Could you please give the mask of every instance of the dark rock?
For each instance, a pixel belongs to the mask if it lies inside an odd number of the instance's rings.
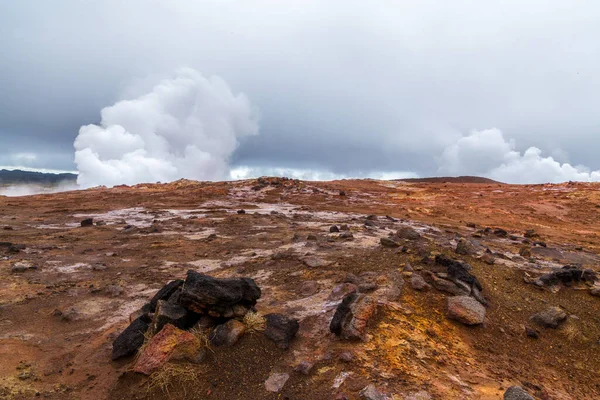
[[[339,226],[340,231],[349,231],[350,229],[348,225],[347,224],[343,224]]]
[[[501,237],[508,237],[508,232],[505,230],[501,228],[495,228],[493,232],[496,236]]]
[[[520,248],[519,253],[520,256],[528,258],[531,257],[531,251],[529,247],[528,246],[524,246]]]
[[[372,214],[369,215],[365,218],[368,220],[377,220],[378,217],[376,216],[378,215]]]
[[[246,212],[245,210],[241,209],[237,211],[237,214],[245,214]]]
[[[548,245],[544,242],[541,241],[537,241],[533,243],[534,246],[538,246],[546,248],[547,246]]]
[[[374,221],[370,220],[366,220],[364,223],[364,226],[367,227],[377,227],[377,225]]]
[[[448,317],[466,325],[478,325],[483,323],[485,319],[485,309],[482,304],[472,297],[466,296],[455,296],[447,298],[448,312]]]
[[[346,231],[342,233],[339,236],[340,239],[349,240],[355,239],[352,233],[348,231]]]
[[[184,329],[190,327],[196,321],[191,321],[191,317],[186,309],[179,305],[169,303],[168,301],[163,300],[159,300],[157,305],[152,324],[152,332],[156,333],[160,331],[166,324],[170,324],[178,328]]]
[[[82,220],[80,223],[81,227],[86,227],[93,226],[93,218],[89,218]]]
[[[592,296],[599,297],[600,297],[600,287],[592,287],[589,292]]]
[[[534,398],[530,395],[522,388],[518,386],[510,386],[505,392],[503,398],[505,400],[534,400]]]
[[[390,238],[382,237],[380,240],[380,244],[385,247],[392,248],[398,247],[400,246],[398,243],[391,239]]]
[[[254,306],[261,295],[261,291],[253,279],[247,278],[221,279],[216,278],[190,270],[189,270],[181,291],[180,304],[188,310],[203,314],[208,314],[215,317],[240,317],[246,314],[248,310]]]
[[[221,325],[216,326],[211,335],[210,339],[212,344],[216,346],[232,346],[237,343],[242,336],[246,330],[246,326],[242,322],[232,319]]]
[[[348,363],[354,360],[354,355],[353,353],[349,351],[345,351],[345,352],[340,353],[339,357],[338,357],[340,361],[342,361]]]
[[[150,325],[151,321],[147,315],[143,315],[135,320],[117,337],[113,343],[112,354],[112,360],[117,360],[117,359],[135,354],[144,342],[146,336],[144,336]]]
[[[346,192],[344,190],[340,190],[339,192],[339,196],[346,196]]]
[[[338,226],[334,225],[330,227],[329,232],[332,233],[336,233],[340,232],[340,228],[339,230]]]
[[[589,269],[584,270],[575,266],[565,266],[559,270],[549,273],[543,275],[538,278],[541,283],[549,286],[561,283],[568,285],[572,283],[583,281],[592,284],[597,280],[597,275],[593,270]]]
[[[183,285],[184,281],[182,280],[175,280],[170,282],[161,288],[153,297],[150,302],[150,312],[154,312],[156,308],[157,304],[159,300],[168,300],[171,296],[174,293]]]
[[[530,229],[525,231],[524,236],[526,238],[532,238],[539,237],[539,236],[534,229]]]
[[[449,278],[454,281],[459,280],[471,285],[481,291],[483,289],[477,278],[468,271],[472,268],[466,264],[451,259],[443,255],[436,255],[435,262],[447,268]]]
[[[566,320],[567,314],[563,310],[558,307],[551,307],[543,311],[533,315],[530,318],[531,321],[543,327],[556,329],[562,322]]]
[[[352,293],[346,296],[338,306],[330,324],[330,331],[336,335],[348,339],[358,339],[364,341],[367,339],[366,332],[368,323],[372,316],[376,313],[377,307],[377,302],[369,295]]]
[[[265,315],[266,327],[264,331],[265,336],[273,341],[281,348],[285,349],[289,348],[290,342],[295,336],[299,329],[299,324],[298,320],[290,318],[282,314],[273,313]]]
[[[410,227],[402,227],[396,232],[396,236],[401,239],[412,240],[416,240],[420,238],[421,236],[416,230]]]
[[[317,241],[317,236],[313,234],[309,234],[307,237],[307,241]]]
[[[480,260],[489,265],[493,265],[495,263],[496,259],[492,254],[486,253],[480,257]]]
[[[536,330],[530,327],[526,327],[525,329],[526,333],[527,336],[532,338],[537,339],[539,338],[539,332]]]
[[[314,365],[315,364],[307,360],[303,360],[298,364],[294,367],[294,371],[300,373],[304,375],[309,375]]]

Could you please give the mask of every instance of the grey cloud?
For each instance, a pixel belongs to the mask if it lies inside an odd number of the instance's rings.
[[[424,176],[438,172],[437,160],[447,148],[474,129],[500,128],[506,139],[515,139],[518,152],[535,145],[546,153],[565,152],[571,165],[584,164],[594,171],[600,168],[596,153],[600,140],[597,112],[600,94],[600,4],[587,1],[508,1],[498,2],[454,1],[384,2],[376,4],[348,1],[241,2],[223,1],[190,1],[150,2],[142,0],[89,2],[69,0],[46,2],[26,0],[0,3],[0,88],[0,133],[4,145],[0,153],[35,152],[55,168],[73,169],[73,142],[80,126],[99,122],[99,111],[132,91],[143,93],[155,79],[185,64],[206,74],[223,76],[235,91],[244,92],[261,111],[260,135],[244,139],[232,158],[233,165],[319,169],[344,174],[360,171],[412,171]]]

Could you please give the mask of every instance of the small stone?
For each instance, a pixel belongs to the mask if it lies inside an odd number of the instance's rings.
[[[339,360],[348,363],[354,360],[354,355],[353,353],[349,351],[344,351],[346,352],[342,352],[339,356]]]
[[[466,296],[455,296],[447,298],[448,312],[448,317],[466,325],[478,325],[483,323],[485,319],[485,314],[486,312],[484,306],[472,297]]]
[[[339,230],[338,226],[334,225],[330,227],[329,232],[332,233],[336,233],[340,232],[340,228]]]
[[[333,263],[331,262],[315,256],[308,256],[303,259],[304,264],[311,268],[318,268],[327,266]]]
[[[301,362],[294,368],[294,371],[305,375],[309,375],[314,365],[315,364],[307,360],[305,360]]]
[[[503,398],[505,400],[534,400],[534,398],[530,395],[522,388],[518,386],[510,386],[505,392]]]
[[[224,324],[216,326],[211,336],[211,343],[216,346],[232,346],[236,344],[246,331],[246,326],[242,322],[232,319]]]
[[[343,224],[339,226],[340,231],[349,231],[350,229],[348,225],[347,224]]]
[[[307,241],[317,241],[318,238],[317,237],[315,234],[309,234],[307,237]]]
[[[460,239],[458,242],[455,250],[456,254],[465,255],[471,255],[476,253],[476,251],[473,245],[468,241],[464,239]]]
[[[328,300],[334,301],[338,301],[345,297],[347,294],[358,292],[358,286],[353,283],[345,282],[338,285],[334,287],[334,288],[328,297]]]
[[[531,321],[543,327],[556,329],[567,317],[567,313],[558,307],[551,307],[543,311],[533,315],[530,318]]]
[[[480,260],[489,265],[493,265],[495,263],[496,259],[492,254],[486,253],[480,257]]]
[[[520,256],[527,258],[531,257],[531,251],[529,247],[530,246],[524,246],[520,248],[519,253]]]
[[[377,302],[369,295],[352,293],[346,296],[338,306],[330,324],[330,331],[336,335],[346,339],[352,340],[356,339],[366,341],[367,339],[367,327],[370,320],[377,310]]]
[[[241,209],[237,211],[237,214],[245,214],[246,212],[245,210]]]
[[[532,338],[537,339],[539,338],[539,332],[536,330],[530,327],[526,327],[525,330],[526,330],[526,334],[527,336]]]
[[[367,400],[388,400],[388,397],[379,391],[374,384],[370,384],[360,391],[359,394],[360,398]]]
[[[289,348],[291,340],[295,337],[299,329],[299,324],[298,320],[286,316],[282,314],[273,313],[265,315],[266,327],[264,331],[265,336],[273,341],[281,348],[285,349]]]
[[[599,297],[600,297],[600,287],[592,287],[589,292],[592,296]]]
[[[117,297],[123,294],[123,288],[117,285],[107,285],[104,289],[104,293],[111,297]]]
[[[418,392],[409,394],[409,395],[404,398],[404,400],[432,400],[431,396],[428,392],[424,391],[420,391]]]
[[[289,374],[285,373],[272,373],[269,377],[265,382],[265,388],[268,392],[272,392],[276,393],[280,391],[283,387],[289,378]]]
[[[93,226],[93,218],[89,218],[82,220],[80,223],[81,227],[88,227]]]
[[[386,237],[382,237],[380,240],[380,243],[383,247],[394,248],[401,246],[398,243],[391,239]]]
[[[24,261],[19,261],[21,262],[16,262],[12,264],[10,273],[22,273],[27,271],[28,270],[33,270],[38,268],[31,263],[32,262]]]
[[[396,236],[401,239],[412,240],[418,240],[421,236],[416,230],[410,227],[402,227],[396,232]]]
[[[314,281],[304,281],[300,287],[299,292],[302,297],[307,297],[311,296],[315,294],[319,291],[319,286],[318,282]]]
[[[354,235],[351,232],[347,231],[342,233],[339,236],[340,239],[350,240],[354,239]]]

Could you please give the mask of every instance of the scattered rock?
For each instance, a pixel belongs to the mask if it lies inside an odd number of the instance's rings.
[[[38,268],[34,264],[28,261],[20,261],[12,264],[10,272],[13,273],[21,273],[25,272],[29,270],[35,270]]]
[[[531,316],[530,319],[533,322],[543,327],[556,329],[562,322],[566,320],[567,316],[565,311],[558,307],[550,307],[545,310]]]
[[[600,297],[600,287],[594,287],[590,289],[589,293],[593,296]]]
[[[480,257],[480,259],[481,261],[489,265],[493,265],[495,263],[496,259],[492,254],[486,253]]]
[[[311,268],[319,268],[327,266],[331,264],[332,262],[323,259],[315,256],[308,256],[303,259],[304,264]]]
[[[388,400],[388,396],[385,395],[378,390],[374,384],[370,384],[360,391],[359,394],[360,398],[367,400]]]
[[[207,314],[214,317],[223,317],[228,318],[244,316],[254,306],[261,295],[261,291],[253,279],[247,278],[219,279],[191,270],[189,270],[181,291],[180,304],[188,310],[203,314]]]
[[[474,247],[472,243],[463,238],[461,238],[458,242],[456,247],[455,250],[456,254],[465,255],[472,255],[476,253],[476,249]]]
[[[539,236],[534,229],[530,229],[525,231],[524,236],[526,238],[532,238],[539,237]]]
[[[145,334],[149,327],[151,322],[150,318],[146,315],[143,315],[136,319],[114,340],[112,350],[112,360],[117,360],[117,359],[135,354],[145,341]]]
[[[232,346],[236,344],[246,331],[246,326],[242,322],[232,319],[221,325],[216,326],[211,335],[210,339],[212,344],[216,346]]]
[[[380,244],[385,247],[392,248],[398,247],[401,245],[391,239],[386,237],[382,237],[380,240]]]
[[[421,236],[416,230],[410,227],[402,227],[396,232],[396,236],[401,239],[412,240],[416,240],[420,238]]]
[[[202,346],[198,338],[189,332],[177,328],[172,325],[166,324],[163,329],[151,338],[133,367],[134,372],[150,375],[161,368],[166,362],[170,361],[183,360],[196,363],[201,362],[207,352]]]
[[[314,365],[315,364],[307,360],[304,360],[295,366],[294,371],[300,373],[304,375],[309,375]]]
[[[117,297],[122,295],[123,293],[123,288],[117,285],[107,285],[104,289],[104,293],[109,296],[112,297]]]
[[[539,332],[533,328],[527,326],[525,329],[526,334],[527,336],[532,338],[537,339],[539,338]]]
[[[317,241],[318,238],[317,237],[315,234],[309,234],[307,237],[307,241]]]
[[[483,323],[485,319],[485,307],[474,298],[467,296],[455,296],[447,298],[448,312],[448,317],[466,325],[478,325]]]
[[[265,382],[265,388],[268,392],[272,392],[276,393],[280,391],[283,387],[289,378],[289,374],[285,373],[272,373],[269,377]]]
[[[318,282],[314,281],[304,281],[300,287],[299,292],[302,297],[307,297],[311,296],[315,294],[319,291],[319,286]]]
[[[348,225],[346,224],[342,224],[342,226],[341,224],[339,228],[340,230],[341,231],[349,231],[350,229]]]
[[[354,355],[353,353],[349,351],[344,351],[346,352],[342,352],[339,356],[339,360],[344,362],[348,363],[354,360]]]
[[[424,279],[421,275],[417,273],[413,273],[410,279],[410,283],[412,288],[418,291],[421,291],[426,290],[430,288],[430,286]]]
[[[89,218],[85,219],[80,222],[80,226],[83,227],[88,227],[93,226],[93,218]]]
[[[299,329],[299,324],[298,320],[290,318],[282,314],[273,313],[265,315],[266,327],[264,331],[265,336],[273,341],[281,348],[285,349],[289,348],[290,343],[297,333]]]
[[[244,214],[247,212],[243,209],[241,209],[237,211],[237,214]]]
[[[494,235],[495,235],[499,237],[504,237],[502,238],[508,237],[508,232],[505,230],[501,228],[497,228],[493,230]]]
[[[460,287],[455,283],[446,279],[440,278],[429,271],[428,276],[434,288],[442,292],[454,295],[455,296],[468,295],[471,293],[463,287]]]
[[[338,306],[330,324],[330,331],[336,335],[346,339],[358,339],[363,341],[367,341],[367,326],[370,319],[377,312],[377,302],[369,295],[352,293],[346,296]]]
[[[339,230],[338,226],[334,225],[330,227],[329,232],[332,233],[336,233],[340,232],[340,228]]]
[[[522,388],[518,386],[510,386],[505,392],[503,398],[505,400],[534,400],[534,398],[530,395]]]
[[[567,285],[578,282],[585,282],[593,284],[597,281],[597,275],[592,269],[585,269],[585,270],[575,266],[564,266],[564,267],[556,271],[542,275],[538,279],[539,283],[550,286],[560,283]]]
[[[418,392],[409,394],[409,395],[404,398],[404,400],[432,400],[431,396],[428,392],[424,391],[420,391]]]
[[[350,240],[354,239],[354,237],[352,233],[348,231],[341,233],[339,236],[340,239]]]
[[[466,283],[476,288],[481,291],[483,289],[480,283],[476,277],[469,272],[473,268],[467,264],[451,259],[443,255],[437,255],[435,258],[436,263],[446,267],[448,274],[449,278],[456,283],[456,281],[461,281]]]
[[[334,287],[334,288],[328,297],[328,300],[333,301],[339,301],[347,295],[351,293],[355,293],[358,292],[358,286],[353,283],[345,282],[338,285]]]
[[[527,258],[531,257],[531,251],[529,246],[522,246],[519,251],[519,255],[523,257]]]

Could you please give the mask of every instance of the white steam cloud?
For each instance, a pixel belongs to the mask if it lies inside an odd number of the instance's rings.
[[[587,182],[600,181],[600,170],[592,171],[583,166],[573,166],[568,163],[561,163],[550,156],[543,156],[541,150],[535,147],[530,147],[523,154],[515,149],[515,142],[511,140],[506,140],[500,130],[495,128],[479,131],[473,131],[469,136],[463,137],[445,149],[441,157],[439,174],[462,175],[476,175],[485,176],[499,181],[511,183],[558,183],[568,181],[580,181]]]
[[[224,80],[215,76],[207,78],[189,67],[177,70],[172,78],[164,80],[154,87],[151,92],[134,99],[120,101],[101,110],[101,124],[82,126],[74,143],[75,150],[75,162],[79,171],[77,182],[83,187],[102,185],[109,186],[147,182],[167,182],[182,178],[202,180],[218,180],[227,179],[229,175],[229,158],[238,146],[240,137],[258,134],[258,114],[243,93],[234,94]]]

